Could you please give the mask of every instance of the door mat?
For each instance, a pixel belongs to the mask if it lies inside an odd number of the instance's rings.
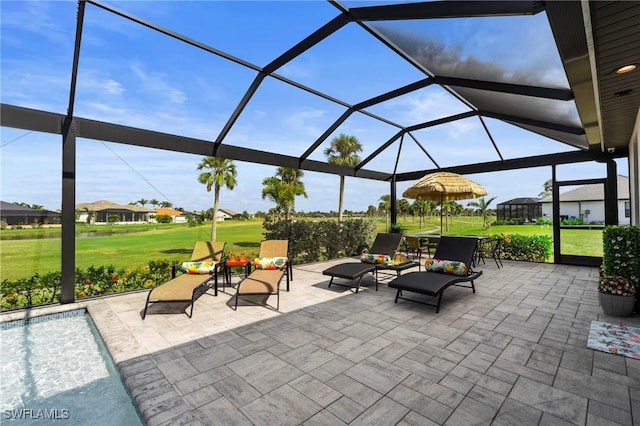
[[[615,325],[603,322],[592,321],[589,333],[587,347],[592,349],[614,354],[621,355],[636,359],[640,359],[640,328]]]

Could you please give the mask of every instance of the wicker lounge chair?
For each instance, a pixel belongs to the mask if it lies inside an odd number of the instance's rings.
[[[195,300],[196,292],[200,287],[205,285],[213,279],[214,281],[214,295],[217,296],[218,290],[218,273],[224,271],[223,264],[223,255],[225,242],[218,242],[201,241],[196,243],[191,256],[191,262],[215,262],[213,269],[210,273],[198,274],[186,273],[176,276],[177,265],[173,265],[172,270],[172,279],[169,281],[154,288],[149,292],[142,315],[143,321],[146,316],[148,306],[153,303],[164,302],[189,302],[191,307],[190,311],[187,315],[191,318],[193,313],[193,305]]]
[[[436,307],[436,312],[438,314],[443,293],[449,286],[455,285],[470,288],[475,293],[474,280],[481,275],[483,271],[473,271],[471,268],[478,240],[475,238],[442,236],[433,258],[448,261],[452,264],[462,262],[467,267],[463,275],[452,275],[448,273],[427,270],[420,272],[411,272],[403,275],[391,281],[387,286],[398,289],[395,300],[396,304],[399,298]],[[418,293],[438,298],[435,304],[402,297],[403,291]],[[464,282],[470,282],[470,285],[460,285]]]
[[[254,270],[238,284],[235,302],[234,310],[237,310],[239,296],[266,295],[276,295],[277,299],[276,310],[279,310],[279,289],[282,278],[286,276],[286,290],[289,291],[290,269],[290,263],[288,257],[288,240],[266,240],[261,243],[259,255],[253,266]],[[263,267],[268,269],[258,269]]]
[[[328,286],[329,288],[333,284],[355,288],[355,292],[358,292],[362,279],[369,272],[376,273],[376,263],[353,262],[349,262],[333,266],[323,271],[323,275],[331,276]],[[400,244],[402,240],[402,234],[398,233],[379,233],[376,237],[369,253],[389,256],[392,260],[395,254],[399,249]],[[355,285],[351,285],[338,283],[334,283],[335,277],[352,281],[356,281]],[[377,275],[376,277],[376,291],[378,288]]]

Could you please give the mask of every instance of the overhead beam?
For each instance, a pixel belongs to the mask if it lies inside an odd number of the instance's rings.
[[[207,45],[187,37],[163,27],[134,16],[112,7],[90,0],[86,0],[86,2],[136,23],[188,44],[236,63],[242,65],[255,71],[262,71],[261,67],[255,65]]]
[[[576,135],[583,135],[586,131],[581,127],[570,126],[522,117],[482,110],[478,112],[481,116],[498,119],[504,121],[508,121],[543,128]]]
[[[273,61],[264,67],[264,71],[269,74],[286,64],[305,51],[312,47],[350,22],[350,18],[346,14],[342,13],[337,16],[291,48]]]
[[[439,119],[407,127],[407,131],[413,131],[435,126],[443,124],[450,122],[472,117],[473,117],[479,114],[475,111],[464,112],[466,113],[457,114],[452,116],[446,117]]]
[[[433,76],[434,82],[441,85],[454,86],[490,91],[529,96],[533,97],[567,101],[574,99],[573,92],[569,89],[560,89],[536,86],[478,80],[443,76]]]
[[[616,150],[616,153],[605,153],[590,151],[572,151],[568,152],[510,159],[502,161],[495,161],[434,169],[428,169],[420,171],[401,173],[395,177],[398,182],[402,181],[415,180],[422,178],[424,175],[438,171],[444,171],[451,172],[463,175],[523,169],[537,167],[593,161],[603,162],[609,159],[627,157],[628,155],[628,150]]]
[[[395,140],[402,136],[403,133],[405,133],[405,130],[400,130],[386,142],[377,149],[365,159],[358,164],[355,168],[356,170],[360,169],[388,147],[395,142]]]
[[[534,15],[546,9],[543,1],[436,1],[428,2],[350,8],[349,13],[353,20],[360,21],[378,21],[446,18],[477,17]]]
[[[429,77],[388,92],[359,103],[353,106],[358,110],[366,108],[386,101],[412,92],[428,86],[434,83],[433,79]]]

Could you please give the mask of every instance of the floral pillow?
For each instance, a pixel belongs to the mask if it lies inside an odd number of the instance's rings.
[[[466,276],[468,273],[468,266],[464,262],[448,260],[438,259],[427,259],[425,262],[425,267],[427,271],[434,272],[442,273],[459,276]]]
[[[380,264],[387,264],[392,263],[393,260],[390,255],[382,254],[363,253],[360,257],[360,261],[363,263]]]
[[[184,273],[191,274],[210,274],[214,272],[217,266],[217,262],[202,261],[200,262],[182,262],[178,269]]]
[[[286,268],[288,259],[287,257],[277,257],[269,258],[263,257],[265,258],[258,258],[254,259],[253,264],[252,263],[254,269],[273,270],[283,270]]]

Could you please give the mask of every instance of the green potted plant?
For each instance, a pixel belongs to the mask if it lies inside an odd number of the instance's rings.
[[[605,314],[615,316],[622,317],[631,315],[634,310],[636,289],[632,283],[627,278],[617,275],[605,275],[600,277],[598,284],[599,299],[601,308]]]

